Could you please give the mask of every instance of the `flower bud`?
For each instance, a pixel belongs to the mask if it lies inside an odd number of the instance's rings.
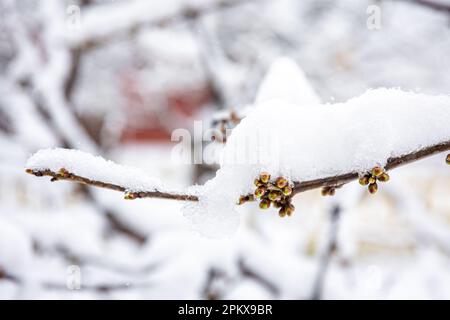
[[[293,190],[292,189],[290,186],[287,186],[282,189],[282,193],[286,196],[287,196],[291,195]]]
[[[281,195],[279,191],[272,190],[272,192],[271,190],[268,196],[269,200],[273,201],[278,200],[281,198]]]
[[[261,182],[266,183],[270,180],[270,174],[266,172],[262,172],[260,175],[260,178],[259,178]]]
[[[238,205],[241,205],[247,202],[248,200],[249,202],[249,197],[247,196],[240,196],[238,201]]]
[[[274,208],[278,208],[277,209],[282,207],[283,205],[281,201],[274,201],[273,204]]]
[[[295,207],[291,204],[289,203],[286,207],[286,214],[289,216],[291,216],[295,210]]]
[[[371,194],[375,194],[378,190],[378,186],[377,183],[373,183],[369,184],[369,185],[368,189]]]
[[[258,187],[264,184],[258,179],[256,179],[254,180],[254,184],[257,188]]]
[[[390,178],[388,174],[386,173],[381,174],[378,178],[379,181],[381,182],[385,182],[389,181]]]
[[[359,183],[364,186],[369,184],[369,178],[368,176],[364,176],[359,179]]]
[[[266,193],[267,189],[264,187],[261,186],[257,188],[254,193],[255,197],[260,198]]]
[[[275,183],[278,188],[280,188],[280,189],[285,187],[286,185],[287,187],[288,182],[285,178],[281,177],[277,178]]]
[[[279,211],[279,216],[283,218],[284,217],[287,215],[287,210],[286,210],[287,208],[286,207],[282,207]]]
[[[450,154],[448,154],[446,158],[446,162],[449,166],[450,164]]]
[[[65,178],[67,178],[71,175],[70,174],[65,168],[61,168],[58,172],[59,175]]]
[[[259,206],[262,209],[268,209],[270,206],[271,202],[268,200],[264,199],[260,201]]]
[[[370,184],[374,184],[376,182],[376,178],[372,176],[368,178],[369,185]]]
[[[384,172],[382,168],[378,166],[374,167],[371,171],[371,174],[376,177],[380,176],[383,172]]]
[[[126,200],[135,200],[137,197],[135,193],[130,192],[126,192],[124,198]]]

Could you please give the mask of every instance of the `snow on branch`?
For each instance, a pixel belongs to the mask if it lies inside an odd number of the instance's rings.
[[[430,156],[450,150],[450,139],[447,141],[429,146],[414,152],[409,153],[401,156],[389,158],[385,166],[385,170],[390,170]],[[318,179],[299,182],[294,182],[293,194],[299,193],[318,188],[331,187],[339,187],[347,183],[359,178],[360,174],[357,172],[350,172],[339,175]]]
[[[27,161],[27,172],[36,176],[48,176],[52,178],[52,181],[70,181],[121,192],[125,192],[125,199],[148,198],[148,197],[178,200],[193,201],[199,200],[195,195],[187,194],[183,194],[179,192],[165,189],[162,183],[157,179],[150,177],[144,172],[134,168],[126,167],[93,155],[76,150],[60,149],[40,150]]]
[[[100,157],[95,157],[89,154],[74,150],[54,149],[54,150],[42,150],[28,160],[27,167],[27,173],[40,177],[47,176],[52,178],[52,181],[70,181],[92,186],[126,193],[127,199],[146,198],[157,198],[187,201],[198,201],[198,196],[191,194],[174,193],[169,191],[159,191],[155,184],[147,182],[144,173],[136,181],[134,178],[139,171],[135,169],[123,167]],[[326,187],[339,187],[359,178],[358,172],[350,172],[339,175],[323,178],[304,181],[298,181],[294,182],[293,194]],[[420,150],[397,157],[389,158],[385,167],[386,170],[394,169],[402,165],[405,165],[432,155],[450,150],[450,140],[427,147]],[[70,157],[76,154],[80,163],[85,163],[89,169],[84,171],[87,176],[91,176],[90,178],[70,172],[65,168],[74,168],[74,172],[83,172],[83,167],[73,167],[74,159]],[[60,158],[63,154],[67,155],[66,162]],[[96,178],[91,177],[94,171]],[[113,178],[121,176],[120,180]],[[54,162],[55,156],[59,161]],[[48,169],[51,167],[60,169]],[[48,163],[44,160],[48,158]]]
[[[235,205],[259,198],[259,205],[263,210],[273,206],[280,209],[280,216],[290,216],[294,210],[291,201],[294,194],[322,187],[323,195],[334,195],[334,189],[360,177],[361,184],[368,185],[370,193],[375,193],[378,188],[376,181],[386,182],[389,178],[387,171],[432,155],[450,150],[450,96],[431,96],[402,91],[397,89],[376,89],[343,103],[318,105],[304,108],[278,100],[269,100],[255,106],[247,117],[236,126],[223,150],[220,168],[215,177],[202,186],[183,193],[166,189],[160,181],[149,177],[143,171],[118,165],[112,162],[78,151],[61,149],[40,151],[29,159],[26,172],[39,176],[51,176],[53,181],[66,180],[124,192],[126,199],[153,197],[193,202],[186,207],[185,213],[195,221],[205,222],[206,228],[213,229],[211,221],[220,221],[215,225],[222,225],[229,220],[231,226],[237,224],[232,220]]]
[[[74,49],[92,49],[110,42],[111,40],[134,34],[140,29],[146,26],[164,26],[171,23],[185,19],[194,19],[205,14],[213,13],[222,9],[228,8],[247,3],[254,0],[207,0],[187,5],[185,1],[164,1],[164,6],[161,5],[161,1],[146,1],[139,0],[116,5],[110,7],[106,6],[95,7],[86,10],[83,19],[82,29],[69,39]]]

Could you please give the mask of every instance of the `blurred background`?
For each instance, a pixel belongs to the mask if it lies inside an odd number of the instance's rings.
[[[317,190],[296,196],[294,217],[287,219],[261,212],[251,205],[242,208],[242,222],[238,233],[230,239],[208,239],[194,233],[180,210],[182,203],[153,199],[125,202],[122,194],[63,183],[54,184],[24,174],[25,160],[38,149],[58,146],[85,150],[124,164],[140,167],[170,185],[181,187],[203,182],[214,176],[215,166],[178,164],[171,161],[171,132],[178,127],[192,130],[194,120],[204,120],[203,124],[232,126],[234,121],[217,121],[217,115],[234,115],[254,101],[258,87],[273,60],[285,55],[296,61],[323,102],[344,101],[373,87],[396,87],[431,94],[450,94],[450,2],[446,0],[163,0],[42,0],[0,0],[0,299],[367,299],[450,299],[450,172],[441,155],[392,172],[390,182],[373,198],[355,183],[338,190],[336,198],[322,198]],[[379,29],[367,26],[375,4],[381,15]]]

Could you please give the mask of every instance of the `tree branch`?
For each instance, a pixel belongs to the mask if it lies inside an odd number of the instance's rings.
[[[176,200],[185,201],[198,201],[198,197],[194,195],[173,193],[158,191],[149,191],[131,192],[124,186],[89,179],[85,177],[79,176],[69,172],[63,168],[59,172],[55,172],[48,169],[40,170],[26,169],[27,173],[34,175],[38,177],[47,176],[52,177],[51,182],[62,180],[69,181],[125,193],[125,199],[130,200],[141,198],[155,198]],[[299,182],[294,182],[293,195],[310,190],[325,187],[340,187],[343,185],[359,178],[360,173],[355,171],[335,176]],[[450,139],[448,141],[429,146],[408,154],[396,157],[389,158],[384,169],[389,170],[414,162],[429,156],[450,150]]]
[[[339,227],[339,223],[341,208],[337,205],[332,208],[330,212],[330,228],[328,241],[327,246],[320,259],[319,266],[315,279],[311,296],[311,300],[320,300],[323,296],[324,283],[333,253],[337,250],[337,238]]]
[[[318,188],[329,187],[339,187],[343,185],[359,178],[359,172],[350,172],[343,174],[329,177],[306,181],[298,182],[294,182],[293,194],[299,193]],[[420,160],[429,156],[450,150],[450,140],[431,146],[426,147],[414,152],[397,157],[388,158],[385,170],[389,170]]]
[[[171,14],[144,21],[136,21],[128,26],[123,30],[113,30],[110,32],[102,35],[98,35],[87,37],[76,43],[72,46],[75,49],[86,51],[105,45],[116,39],[125,38],[137,33],[140,30],[146,27],[164,27],[175,22],[190,20],[195,20],[202,16],[220,11],[224,9],[236,7],[248,3],[256,1],[254,0],[220,0],[216,2],[204,5],[190,6],[186,6],[180,10]]]
[[[48,169],[44,170],[37,170],[27,169],[26,172],[30,174],[34,175],[38,177],[48,176],[52,178],[51,181],[53,182],[61,180],[62,181],[69,181],[111,190],[122,192],[126,194],[125,196],[127,200],[131,200],[139,198],[156,198],[177,200],[186,201],[198,201],[198,197],[193,195],[172,193],[157,191],[149,191],[133,192],[129,192],[126,187],[100,181],[93,180],[73,174],[62,169],[58,172],[54,172]]]

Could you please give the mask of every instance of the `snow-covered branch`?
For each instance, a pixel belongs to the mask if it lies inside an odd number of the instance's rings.
[[[40,151],[27,162],[27,173],[40,177],[45,176],[51,177],[53,181],[69,181],[125,193],[125,198],[131,200],[141,198],[156,198],[186,201],[198,201],[198,195],[169,191],[164,191],[158,186],[161,182],[150,182],[146,175],[138,170],[118,165],[99,157],[95,157],[88,154],[73,150],[56,149]],[[294,181],[293,195],[306,191],[327,187],[339,187],[359,178],[357,170],[339,175],[305,181]],[[422,159],[432,155],[450,150],[450,140],[448,140],[401,156],[389,158],[385,167],[387,171]],[[81,173],[75,173],[68,168]]]
[[[312,180],[299,182],[294,182],[294,186],[293,193],[295,194],[314,189],[326,187],[339,187],[354,180],[358,179],[359,173],[355,171],[335,176]],[[450,140],[430,146],[426,147],[417,151],[396,157],[389,158],[385,167],[386,170],[390,170],[399,167],[435,154],[444,152],[450,150]]]
[[[184,194],[177,191],[166,190],[159,180],[148,176],[140,170],[115,164],[100,157],[96,157],[80,151],[64,149],[55,149],[51,150],[42,150],[29,159],[27,166],[27,172],[36,176],[48,176],[52,178],[52,181],[70,181],[92,186],[108,189],[125,193],[125,198],[130,200],[140,198],[157,198],[188,201],[197,201],[198,197],[192,194]]]

